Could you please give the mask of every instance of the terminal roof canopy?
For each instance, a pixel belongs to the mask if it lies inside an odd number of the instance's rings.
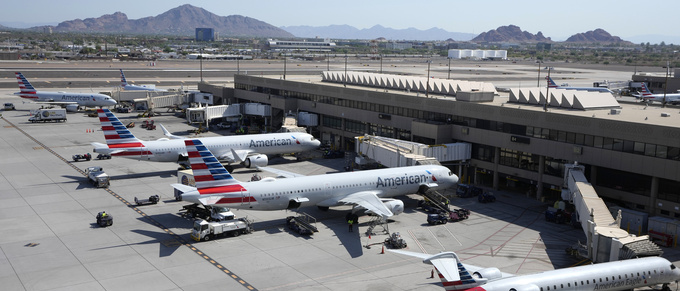
[[[514,88],[510,90],[509,102],[516,103],[525,104],[544,105],[546,101],[546,93],[549,97],[548,104],[552,107],[558,107],[572,109],[586,110],[620,108],[620,105],[614,96],[610,93],[595,92],[560,89],[532,88]]]

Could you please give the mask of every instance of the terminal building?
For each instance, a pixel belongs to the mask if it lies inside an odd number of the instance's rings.
[[[460,177],[462,182],[522,193],[540,200],[553,201],[560,199],[566,164],[577,162],[585,167],[585,176],[602,199],[636,210],[672,218],[680,218],[680,109],[620,102],[606,98],[535,88],[515,89],[510,92],[497,92],[492,84],[449,80],[445,83],[425,78],[406,79],[401,76],[377,74],[369,75],[325,72],[320,76],[307,76],[288,81],[276,76],[235,75],[233,86],[200,83],[199,90],[213,94],[216,101],[225,104],[254,102],[271,106],[271,125],[281,124],[289,112],[305,112],[318,115],[318,125],[307,129],[323,141],[345,150],[354,150],[355,137],[367,134],[435,145],[459,142],[471,144],[471,159],[448,165]]]

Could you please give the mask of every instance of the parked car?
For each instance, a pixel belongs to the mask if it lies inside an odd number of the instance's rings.
[[[216,127],[219,129],[230,129],[231,127],[231,123],[227,122],[221,122],[216,125]]]

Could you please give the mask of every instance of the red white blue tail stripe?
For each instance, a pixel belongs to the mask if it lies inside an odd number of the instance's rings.
[[[36,90],[30,83],[23,75],[23,74],[19,72],[15,72],[15,73],[18,83],[20,89],[20,93],[18,93],[20,97],[30,99],[38,99],[38,96],[34,95],[36,94]]]
[[[641,95],[642,97],[649,96],[653,95],[649,90],[644,82],[642,83],[641,84]]]
[[[559,88],[559,86],[555,83],[551,77],[547,76],[546,75],[546,79],[548,83],[548,87],[551,88]]]
[[[244,197],[240,195],[247,190],[230,174],[213,154],[205,147],[201,141],[197,139],[192,140],[185,140],[185,144],[189,160],[193,172],[197,190],[201,195],[214,194],[226,194],[223,198],[219,200],[217,204],[238,203],[251,201],[255,201],[253,197]],[[231,195],[234,197],[227,197],[232,193],[238,195]]]
[[[125,77],[122,69],[120,69],[121,79],[121,87],[124,87],[128,85],[128,84]]]
[[[141,140],[137,139],[115,115],[108,109],[97,109],[98,115],[107,144],[110,149],[124,150],[120,152],[111,155],[117,156],[152,155],[152,152],[145,147]]]

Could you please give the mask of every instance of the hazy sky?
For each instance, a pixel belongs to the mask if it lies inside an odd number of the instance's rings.
[[[530,33],[540,32],[554,40],[563,40],[574,34],[601,28],[612,34],[623,38],[642,35],[665,35],[680,38],[677,17],[680,12],[680,1],[674,0],[657,1],[602,0],[540,1],[517,0],[513,1],[488,0],[476,1],[438,0],[417,1],[395,0],[386,1],[356,0],[328,1],[294,0],[262,0],[232,1],[216,0],[212,1],[193,1],[188,4],[200,7],[220,16],[241,15],[254,18],[278,27],[303,25],[318,26],[345,24],[361,29],[378,25],[398,29],[413,27],[419,29],[440,28],[452,32],[461,32],[478,34],[505,25],[513,24]],[[5,9],[0,10],[0,24],[19,28],[19,23],[32,24],[55,24],[67,20],[97,17],[119,11],[134,19],[157,15],[188,2],[172,0],[160,1],[142,1],[120,0],[104,2],[96,2],[80,0],[61,1],[47,0],[34,0],[21,5],[5,5]]]

